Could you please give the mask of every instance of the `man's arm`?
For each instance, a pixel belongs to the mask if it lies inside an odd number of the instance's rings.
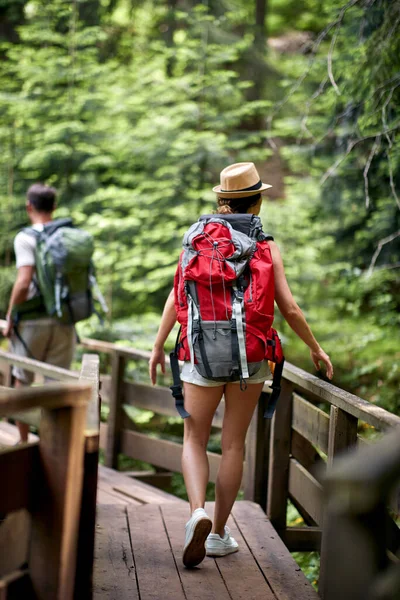
[[[27,266],[22,266],[18,268],[17,277],[12,290],[8,308],[6,317],[7,321],[7,325],[3,332],[4,336],[9,337],[12,332],[12,328],[11,313],[14,306],[20,304],[26,300],[30,284],[32,280],[34,270],[34,266],[29,265]]]

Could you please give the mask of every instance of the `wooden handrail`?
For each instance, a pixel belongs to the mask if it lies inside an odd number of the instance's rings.
[[[32,372],[34,372],[46,377],[52,378],[61,381],[70,381],[74,379],[79,380],[80,374],[77,372],[58,367],[30,358],[18,356],[12,353],[0,350],[0,361],[4,361],[8,364],[17,366]]]
[[[321,402],[325,402],[335,406],[379,429],[385,429],[396,426],[400,426],[400,417],[391,413],[380,407],[374,405],[367,401],[311,374],[286,361],[282,377],[293,384],[295,388],[312,395]],[[117,353],[126,360],[149,360],[151,352],[133,349],[117,344],[84,338],[81,343],[84,347],[88,349],[108,354]],[[263,391],[268,392],[270,388],[266,384]],[[166,364],[169,365],[169,360],[166,356]]]
[[[86,383],[73,383],[51,384],[44,386],[33,388],[12,388],[0,390],[0,416],[9,416],[17,411],[22,411],[38,407],[50,410],[65,407],[79,407],[87,405],[87,400],[82,398],[89,398],[85,392],[91,393],[91,386]]]

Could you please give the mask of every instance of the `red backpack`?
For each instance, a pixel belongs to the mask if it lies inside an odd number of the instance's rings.
[[[274,316],[274,279],[272,258],[268,242],[273,237],[263,234],[260,218],[251,214],[204,215],[188,229],[183,240],[183,250],[180,257],[174,281],[175,303],[178,321],[181,325],[175,350],[170,354],[174,383],[171,389],[176,401],[177,408],[182,417],[189,416],[184,407],[179,371],[178,360],[190,361],[192,369],[196,369],[201,376],[221,383],[239,381],[242,390],[246,389],[246,379],[257,373],[266,359],[275,363],[272,391],[265,416],[271,419],[279,396],[284,359],[279,338],[272,326]]]

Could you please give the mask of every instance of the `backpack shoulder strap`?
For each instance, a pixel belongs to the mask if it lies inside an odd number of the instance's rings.
[[[41,232],[37,230],[32,227],[26,227],[21,230],[21,233],[24,233],[33,237],[36,239],[40,238]]]

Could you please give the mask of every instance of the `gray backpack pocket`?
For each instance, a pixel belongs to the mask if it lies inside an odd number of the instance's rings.
[[[200,375],[205,378],[221,382],[238,381],[241,379],[239,369],[235,367],[232,361],[232,340],[233,336],[230,321],[201,321],[201,331],[194,332],[193,341],[193,346],[196,359],[195,367]],[[249,371],[249,376],[255,375],[261,367],[262,362],[248,363]]]

